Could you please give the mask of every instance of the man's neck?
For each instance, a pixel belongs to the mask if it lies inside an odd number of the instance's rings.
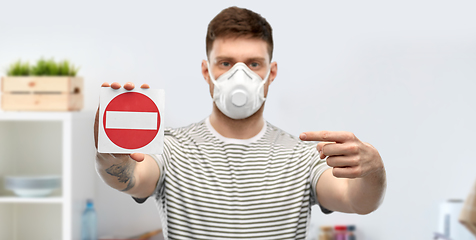
[[[212,113],[209,118],[210,123],[215,130],[221,135],[227,138],[242,139],[248,139],[253,137],[257,135],[262,129],[264,125],[263,113],[264,105],[253,115],[245,119],[236,120],[230,118],[225,115],[213,104],[213,109]]]

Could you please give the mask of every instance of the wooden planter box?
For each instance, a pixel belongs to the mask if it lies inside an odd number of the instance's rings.
[[[2,97],[1,105],[3,110],[9,111],[73,111],[82,109],[83,105],[83,79],[79,77],[55,77],[47,76],[43,77],[39,76],[33,76],[29,77],[2,77],[1,81]]]

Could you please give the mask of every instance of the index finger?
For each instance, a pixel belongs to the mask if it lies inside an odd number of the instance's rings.
[[[128,90],[132,90],[136,87],[135,86],[132,82],[128,82],[124,84],[124,89]]]
[[[341,143],[353,140],[355,139],[355,135],[354,134],[350,132],[340,131],[314,131],[310,132],[304,132],[299,135],[300,139],[304,141],[317,141],[334,142]]]

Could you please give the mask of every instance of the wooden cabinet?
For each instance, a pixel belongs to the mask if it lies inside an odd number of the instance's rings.
[[[62,240],[80,239],[81,216],[87,198],[94,200],[95,184],[97,177],[95,170],[95,152],[93,134],[94,112],[0,112],[0,240],[24,240],[28,239],[45,240]],[[62,186],[50,196],[41,198],[31,198],[17,197],[9,190],[5,189],[4,180],[5,175],[62,175]]]

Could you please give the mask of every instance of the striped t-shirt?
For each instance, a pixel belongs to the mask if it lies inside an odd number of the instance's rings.
[[[305,143],[272,125],[266,122],[258,135],[247,140],[225,138],[215,131],[207,119],[183,128],[165,130],[164,154],[153,156],[158,163],[161,175],[154,194],[160,213],[165,239],[305,239],[312,205],[317,203],[315,188],[319,177],[328,167],[324,160],[320,160],[315,144]]]

